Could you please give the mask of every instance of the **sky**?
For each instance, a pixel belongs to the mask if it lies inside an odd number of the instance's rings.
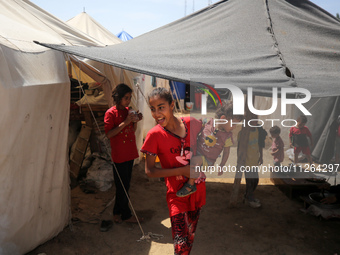
[[[209,2],[214,3],[219,1],[197,0],[127,0],[123,1],[119,0],[64,0],[53,1],[45,0],[30,0],[35,4],[60,19],[66,21],[81,13],[85,7],[85,12],[93,18],[112,33],[116,35],[123,30],[135,37],[179,19],[193,12],[208,6]],[[340,13],[340,0],[311,0],[316,4],[330,13],[335,16],[337,12]]]

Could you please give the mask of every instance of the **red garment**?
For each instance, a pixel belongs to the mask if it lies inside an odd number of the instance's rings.
[[[204,127],[201,133],[198,138],[198,142],[197,149],[199,153],[200,154],[204,156],[207,160],[213,164],[224,149],[225,148],[225,144],[228,138],[230,138],[230,145],[233,145],[232,132],[227,132],[216,129],[213,124],[214,119],[212,117],[204,126]]]
[[[149,131],[147,135],[144,143],[141,149],[142,152],[158,156],[163,168],[176,168],[188,164],[188,159],[190,159],[191,154],[196,155],[197,136],[201,129],[202,123],[194,118],[184,117],[182,120],[186,126],[187,132],[186,136],[182,139],[159,125],[156,126]],[[168,204],[170,217],[183,212],[194,211],[202,207],[205,203],[206,199],[205,195],[206,195],[205,183],[196,184],[197,190],[196,192],[189,196],[183,197],[177,197],[176,193],[188,180],[188,178],[181,176],[174,176],[170,177],[165,177],[165,181],[167,188],[167,194],[166,198]],[[183,147],[183,156],[181,156],[181,151]]]
[[[340,137],[340,124],[339,124],[337,132],[337,136]]]
[[[308,142],[307,137],[312,138],[312,135],[309,130],[305,125],[303,128],[293,127],[291,127],[289,135],[289,138],[292,139],[293,146],[296,147],[309,147],[309,143]]]
[[[120,133],[119,133],[110,139],[111,149],[111,154],[113,162],[117,163],[121,163],[132,160],[138,157],[138,152],[137,148],[134,127],[134,123],[132,122],[122,129]],[[106,111],[104,118],[105,129],[105,133],[107,133],[111,130],[116,127],[125,120],[128,114],[128,108],[121,110],[116,108],[115,105]]]
[[[305,125],[303,128],[299,128],[294,126],[290,129],[289,137],[292,137],[294,134],[299,135],[305,135],[311,138],[312,136],[312,135],[307,127]]]
[[[310,149],[309,147],[294,147],[294,154],[297,155],[302,151],[302,153],[306,155],[310,155],[311,154]]]
[[[172,227],[172,235],[174,242],[174,254],[189,254],[192,248],[198,221],[200,214],[200,208],[195,211],[191,211],[178,214],[170,218]]]
[[[280,136],[277,136],[279,137],[273,139],[272,145],[271,147],[273,152],[278,149],[280,150],[273,155],[275,163],[276,162],[282,162],[284,159],[284,143]]]

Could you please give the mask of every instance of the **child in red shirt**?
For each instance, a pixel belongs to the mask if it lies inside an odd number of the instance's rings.
[[[219,155],[223,152],[222,159],[220,163],[220,167],[224,166],[229,158],[230,148],[233,144],[233,135],[232,131],[236,126],[231,124],[242,120],[243,116],[233,116],[233,110],[232,103],[228,103],[223,101],[216,111],[215,118],[219,120],[215,125],[213,117],[205,124],[198,137],[197,146],[197,156],[193,157],[191,161],[191,165],[195,166],[201,166],[204,168],[214,165]],[[190,178],[186,184],[177,192],[177,196],[184,197],[193,194],[196,190],[196,183],[199,183],[205,180],[206,176],[202,171],[198,179]],[[222,175],[224,173],[219,171],[218,175]]]
[[[294,163],[297,164],[298,162],[298,156],[301,151],[305,154],[307,158],[309,163],[312,164],[312,161],[311,154],[307,137],[309,137],[311,144],[311,146],[313,146],[312,135],[308,128],[304,125],[307,123],[307,118],[305,115],[301,115],[296,121],[297,121],[297,126],[291,127],[289,135],[290,142],[290,146],[295,148],[294,149]]]
[[[274,166],[281,166],[281,163],[284,159],[284,143],[281,137],[280,136],[281,129],[277,126],[273,126],[269,131],[273,140],[272,139],[272,143],[271,150],[272,150],[271,154],[274,158]]]
[[[166,198],[170,214],[174,244],[175,254],[189,254],[191,250],[200,213],[201,207],[205,204],[206,196],[205,183],[203,182],[197,185],[197,190],[193,195],[185,197],[177,197],[176,193],[187,181],[190,176],[190,168],[189,161],[190,157],[196,153],[196,143],[197,137],[202,125],[200,121],[190,117],[179,118],[173,115],[174,103],[170,92],[164,88],[156,88],[149,95],[149,103],[151,110],[151,114],[158,124],[148,132],[144,143],[141,149],[142,152],[146,153],[145,172],[150,177],[164,177],[167,188],[167,193]],[[156,167],[155,160],[158,155],[162,168]],[[189,138],[195,137],[196,139]]]
[[[116,189],[116,197],[115,204],[113,209],[114,221],[119,224],[122,221],[133,223],[137,223],[137,219],[131,213],[127,196],[124,191],[124,187],[127,193],[129,190],[134,159],[139,156],[136,144],[135,132],[137,128],[137,122],[142,119],[142,114],[129,113],[129,109],[128,107],[131,101],[132,93],[132,89],[128,86],[124,84],[119,84],[113,91],[112,95],[116,105],[107,110],[104,117],[105,132],[107,137],[110,139],[111,149],[111,156],[118,172],[118,174],[114,169],[114,178]],[[122,184],[120,181],[121,178]]]

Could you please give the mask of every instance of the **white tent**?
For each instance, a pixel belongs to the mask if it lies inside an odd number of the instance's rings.
[[[99,46],[103,44],[81,32],[76,30],[38,7],[27,0],[18,1],[8,0],[0,2],[0,101],[1,108],[0,123],[0,138],[1,142],[0,159],[0,255],[12,255],[25,253],[58,234],[67,224],[70,218],[70,200],[67,145],[70,93],[70,83],[63,54],[37,45],[32,40],[37,40],[76,45]]]
[[[83,12],[65,22],[74,27],[96,39],[103,43],[107,45],[117,44],[123,42],[120,39],[109,31],[94,19],[88,14],[86,12]]]
[[[109,102],[109,106],[113,105],[111,93],[114,87],[120,83],[124,83],[130,86],[135,93],[133,93],[132,106],[133,108],[138,109],[143,113],[144,119],[138,126],[136,133],[137,148],[141,148],[142,144],[148,130],[149,130],[155,125],[149,109],[142,94],[134,84],[136,80],[140,85],[142,92],[145,96],[152,88],[152,77],[123,69],[89,59],[85,59],[84,62],[94,67],[107,77],[106,78],[111,82],[108,88],[103,88],[106,94],[106,98]],[[86,12],[83,12],[65,22],[66,23],[107,45],[112,45],[123,42],[120,39],[106,29]],[[156,81],[157,86],[168,87],[170,83],[166,80],[157,78]],[[138,163],[137,159],[134,163]]]

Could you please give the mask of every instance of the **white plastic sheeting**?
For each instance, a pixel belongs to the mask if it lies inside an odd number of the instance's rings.
[[[72,28],[65,23],[36,6],[27,0],[0,0],[0,57],[0,139],[1,143],[0,152],[0,255],[11,255],[24,254],[58,234],[68,224],[70,217],[70,198],[68,164],[68,150],[67,145],[69,117],[70,83],[63,54],[49,50],[33,43],[33,40],[43,40],[70,45],[104,45],[83,33]]]
[[[51,51],[37,54],[21,54],[0,45],[0,51],[4,57],[0,57],[0,103],[1,107],[0,122],[0,137],[1,142],[0,155],[0,255],[8,255],[23,254],[55,236],[63,229],[68,222],[70,215],[69,207],[70,199],[67,148],[69,105],[69,83],[66,68],[62,54]],[[38,75],[32,76],[26,62],[30,62],[32,66],[43,66],[40,75],[36,73],[38,69],[33,68],[33,73]],[[2,71],[9,68],[9,74]],[[17,86],[21,83],[28,86]],[[23,59],[22,66],[19,59]]]

